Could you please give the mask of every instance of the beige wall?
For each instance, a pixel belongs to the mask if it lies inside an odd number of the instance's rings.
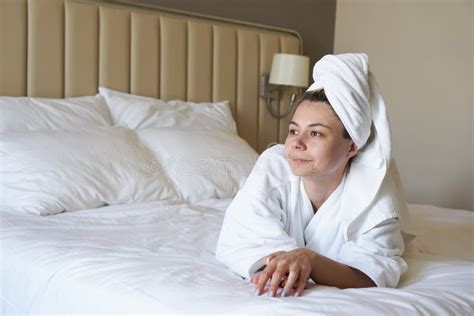
[[[333,47],[335,18],[336,0],[132,0],[136,3],[150,4],[165,7],[221,17],[234,19],[286,28],[298,31],[303,38],[304,48],[304,55],[309,56],[312,64],[324,55],[333,52]]]
[[[473,5],[471,0],[337,0],[334,52],[364,52],[369,55],[370,66],[377,79],[387,105],[392,127],[393,151],[399,166],[408,201],[412,203],[432,204],[454,208],[474,209],[474,195],[473,182],[474,172],[473,89],[473,29]]]

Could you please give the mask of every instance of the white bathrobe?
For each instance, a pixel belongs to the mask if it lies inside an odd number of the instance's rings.
[[[395,287],[407,266],[401,256],[404,250],[404,239],[408,240],[414,236],[409,226],[408,211],[396,166],[391,155],[391,141],[390,128],[384,101],[380,94],[373,75],[369,72],[368,57],[364,54],[325,55],[315,66],[313,70],[314,82],[307,91],[324,89],[330,103],[359,150],[351,162],[341,183],[315,214],[300,178],[293,174],[285,157],[283,145],[278,145],[266,150],[261,156],[245,184],[227,210],[216,251],[216,257],[241,276],[248,277],[263,264],[261,259],[276,251],[306,247],[327,257],[355,268],[367,274],[378,286]]]
[[[348,228],[344,220],[345,216],[339,205],[346,181],[346,175],[337,188],[315,213],[303,185],[302,178],[293,174],[285,157],[283,144],[268,149],[261,155],[243,187],[228,207],[216,250],[216,257],[232,270],[242,276],[247,277],[263,265],[262,258],[276,251],[285,251],[305,247],[334,260],[360,270],[370,277],[378,286],[395,287],[402,273],[406,272],[407,266],[401,256],[404,250],[404,242],[398,220],[395,213],[390,217],[371,220],[371,224],[351,236],[347,237]],[[379,199],[391,198],[383,195],[392,189],[393,184],[390,174],[384,183],[384,190],[381,190]],[[372,213],[368,212],[366,216],[370,217]],[[374,211],[378,205],[373,205]]]

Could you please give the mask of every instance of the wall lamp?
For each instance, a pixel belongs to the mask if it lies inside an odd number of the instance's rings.
[[[270,74],[264,74],[261,76],[260,89],[260,97],[264,98],[267,109],[274,118],[280,119],[290,114],[293,109],[297,94],[293,93],[290,98],[287,110],[282,114],[276,114],[272,111],[271,102],[274,100],[278,101],[280,97],[280,92],[285,86],[294,87],[308,87],[309,57],[291,54],[275,54],[273,57],[272,65]]]

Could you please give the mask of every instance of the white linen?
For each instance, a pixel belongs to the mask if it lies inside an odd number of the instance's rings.
[[[340,290],[330,287],[313,285],[299,297],[277,298],[253,295],[256,287],[231,272],[214,259],[214,252],[225,209],[230,201],[215,200],[197,205],[178,205],[174,203],[154,202],[139,204],[110,206],[93,210],[86,210],[44,217],[15,213],[2,213],[0,229],[1,247],[1,314],[52,313],[172,313],[176,315],[190,313],[208,314],[212,313],[250,315],[350,315],[360,313],[364,315],[409,315],[413,314],[436,315],[472,315],[474,307],[473,287],[474,275],[471,261],[426,254],[414,254],[403,257],[409,264],[409,271],[403,276],[398,289],[378,288]],[[451,220],[445,224],[446,240],[456,247],[457,241],[451,235],[465,218],[456,210],[442,209]],[[432,208],[426,207],[425,215],[430,216]]]
[[[311,91],[323,89],[331,105],[341,120],[344,126],[359,150],[358,154],[352,159],[350,172],[347,176],[345,189],[343,193],[340,208],[344,210],[347,229],[346,233],[349,238],[368,230],[387,218],[398,217],[403,231],[409,239],[414,236],[409,224],[409,218],[407,208],[397,170],[391,154],[391,139],[390,128],[384,101],[376,84],[374,76],[369,72],[368,58],[366,54],[341,54],[337,55],[326,55],[315,64],[313,71],[314,82],[306,91]],[[391,182],[391,191],[386,194],[386,198],[380,198],[379,193],[381,188],[387,180]],[[377,207],[372,206],[377,202]]]
[[[416,227],[417,235],[414,244],[413,252],[422,252],[428,254],[436,254],[448,257],[461,258],[467,260],[474,261],[474,212],[470,211],[456,210],[456,212],[450,212],[443,208],[434,206],[422,205],[411,205],[411,219],[414,227]]]
[[[141,142],[153,152],[164,174],[168,175],[181,195],[189,202],[194,202],[214,198],[229,198],[234,196],[243,184],[258,157],[257,153],[242,139],[235,134],[218,131],[201,130],[197,131],[181,130],[177,128],[146,128],[135,130]]]
[[[332,259],[363,271],[379,286],[395,287],[402,273],[406,271],[406,264],[400,257],[404,250],[404,243],[401,233],[398,220],[394,218],[379,219],[377,225],[349,239],[344,233],[347,228],[344,221],[345,215],[340,205],[347,184],[345,176],[337,188],[315,213],[304,187],[302,178],[293,174],[284,154],[284,145],[277,145],[263,152],[244,186],[229,206],[216,249],[216,257],[237,273],[248,278],[256,267],[254,263],[263,257],[277,251],[285,251],[305,247]],[[382,192],[388,189],[383,187]]]
[[[152,155],[147,149],[140,145],[134,132],[122,127],[96,127],[77,130],[56,130],[16,133],[0,133],[0,177],[1,205],[6,208],[41,215],[55,214],[64,211],[72,211],[112,204],[180,198],[178,194],[165,175],[160,173]]]
[[[100,126],[110,126],[111,122],[106,104],[103,98],[99,94],[95,96],[89,96],[60,99],[25,97],[8,97],[0,96],[0,132],[17,132],[56,129],[70,129]]]
[[[208,103],[195,103],[178,100],[164,101],[159,99],[129,94],[117,91],[103,87],[99,87],[100,94],[105,98],[112,120],[115,125],[121,125],[133,129],[153,127],[172,127],[182,129],[205,130],[219,130],[236,134],[236,126],[231,113],[228,101]]]

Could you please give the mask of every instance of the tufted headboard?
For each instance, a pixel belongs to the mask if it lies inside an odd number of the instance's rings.
[[[130,93],[164,99],[179,99],[199,102],[229,100],[240,136],[261,153],[271,142],[282,142],[286,138],[288,118],[279,120],[272,118],[265,108],[263,101],[259,96],[260,75],[270,70],[273,53],[300,53],[302,44],[297,33],[239,22],[199,16],[162,9],[140,7],[111,1],[73,0],[0,0],[0,95],[17,96],[52,97],[57,98],[96,94],[98,85]],[[283,112],[287,106],[290,91],[282,92],[279,104],[274,104],[275,110]]]

